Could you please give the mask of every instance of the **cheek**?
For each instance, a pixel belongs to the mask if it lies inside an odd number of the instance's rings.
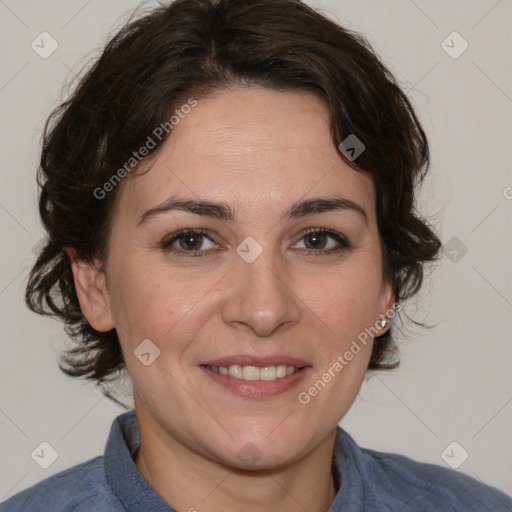
[[[375,323],[377,319],[381,287],[380,267],[373,265],[348,265],[334,273],[320,277],[316,276],[314,283],[309,279],[305,279],[303,292],[304,302],[324,324],[338,340],[347,340]]]
[[[135,344],[146,338],[157,340],[176,323],[181,316],[189,309],[188,300],[190,296],[178,282],[165,272],[165,269],[157,269],[153,267],[125,261],[122,265],[116,266],[113,290],[111,294],[111,305],[117,324],[122,328],[121,337],[131,344]]]
[[[167,352],[170,347],[173,354],[183,350],[196,335],[198,329],[202,323],[211,300],[208,296],[208,291],[212,289],[220,277],[214,275],[198,278],[197,272],[175,271],[163,262],[154,263],[146,254],[139,257],[125,258],[115,269],[113,279],[114,284],[111,305],[118,330],[124,349],[132,350],[145,339],[149,339]]]

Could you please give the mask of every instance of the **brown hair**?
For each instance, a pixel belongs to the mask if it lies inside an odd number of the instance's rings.
[[[167,122],[174,109],[191,97],[197,98],[234,85],[261,86],[276,90],[313,92],[323,99],[329,111],[333,145],[337,147],[352,133],[366,146],[364,152],[353,162],[341,151],[340,156],[357,171],[370,173],[375,184],[377,217],[382,249],[384,275],[392,279],[397,304],[413,296],[422,284],[424,263],[437,258],[441,243],[433,231],[416,212],[414,190],[424,177],[429,165],[428,141],[410,103],[392,75],[362,36],[345,29],[298,0],[176,0],[127,23],[107,44],[100,57],[80,79],[72,95],[52,112],[45,125],[38,181],[40,187],[39,212],[48,237],[30,273],[25,299],[29,308],[39,314],[55,316],[64,321],[66,333],[78,343],[66,353],[59,366],[66,374],[96,380],[105,395],[117,402],[105,385],[124,369],[124,359],[116,331],[98,332],[90,325],[79,307],[70,261],[63,247],[75,247],[82,259],[105,261],[112,212],[116,195],[116,187],[101,200],[94,191],[103,186],[147,140],[155,128]],[[389,358],[397,353],[391,330],[376,338],[368,369],[387,369],[398,365]],[[150,156],[160,148],[168,135],[155,143]]]

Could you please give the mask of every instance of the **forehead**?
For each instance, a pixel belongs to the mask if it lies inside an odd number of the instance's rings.
[[[374,203],[373,181],[369,175],[350,168],[342,159],[332,140],[329,123],[329,113],[322,100],[311,93],[299,92],[280,92],[259,88],[240,88],[215,93],[211,96],[197,101],[197,106],[181,118],[155,157],[122,184],[120,207],[129,210],[128,215],[140,215],[142,211],[176,194],[236,204],[238,210],[273,212],[298,199],[311,196],[340,194],[357,202],[371,211]]]

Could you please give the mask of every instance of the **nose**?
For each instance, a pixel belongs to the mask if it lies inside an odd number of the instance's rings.
[[[280,262],[278,267],[273,252],[269,250],[264,252],[251,263],[246,262],[243,258],[238,258],[229,274],[229,292],[223,307],[223,321],[229,325],[250,330],[256,335],[262,337],[272,336],[279,328],[283,329],[299,322],[301,313],[300,300],[294,291],[289,272],[285,268],[286,263]]]

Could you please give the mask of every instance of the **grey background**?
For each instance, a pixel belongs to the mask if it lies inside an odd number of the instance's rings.
[[[436,325],[427,331],[406,323],[401,340],[402,364],[396,371],[369,375],[356,402],[341,424],[362,446],[401,453],[415,459],[445,465],[441,453],[448,453],[450,462],[460,460],[462,448],[444,451],[454,440],[470,455],[458,469],[512,494],[511,465],[512,461],[511,312],[511,239],[512,177],[510,172],[511,118],[511,1],[462,0],[308,1],[350,28],[363,32],[409,94],[431,141],[433,160],[430,173],[420,195],[418,208],[433,219],[448,254],[436,265],[417,300],[405,308],[415,319]],[[112,419],[123,411],[103,397],[92,384],[69,378],[59,371],[56,358],[67,342],[60,323],[30,313],[23,305],[23,294],[36,245],[43,235],[37,212],[35,178],[42,126],[51,109],[61,100],[62,86],[97,52],[140,2],[128,0],[51,0],[0,0],[0,68],[1,150],[0,227],[2,238],[0,254],[0,307],[3,331],[0,355],[2,393],[0,403],[1,458],[0,501],[57,472],[102,453]],[[30,456],[43,440],[51,444],[59,455],[47,470],[38,466]],[[469,48],[456,59],[447,54],[441,43],[455,30],[468,42]],[[30,46],[44,30],[58,42],[57,50],[44,60]],[[458,37],[446,40],[453,53],[463,48]]]

